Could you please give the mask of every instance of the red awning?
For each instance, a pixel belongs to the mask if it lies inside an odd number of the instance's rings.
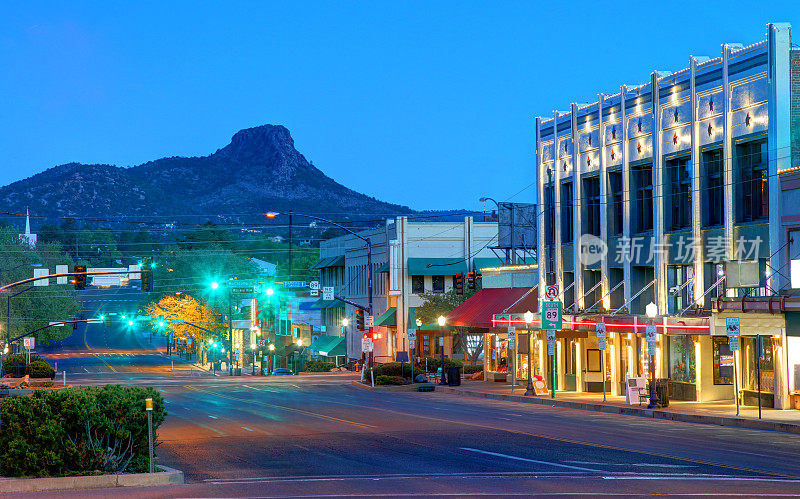
[[[508,313],[523,313],[529,310],[536,313],[538,306],[538,294],[534,288],[483,288],[447,315],[447,324],[455,326],[465,327],[488,328],[493,327],[492,320],[493,314]]]

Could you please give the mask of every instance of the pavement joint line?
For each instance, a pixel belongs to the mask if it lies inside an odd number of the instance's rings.
[[[294,408],[258,401],[248,400],[236,397],[233,397],[208,390],[202,390],[188,385],[184,385],[185,388],[196,391],[240,402],[253,403],[260,405],[298,413],[354,425],[362,428],[369,429],[377,428],[376,426],[358,422],[337,418],[335,417]]]
[[[463,421],[459,421],[420,414],[413,414],[377,406],[369,406],[332,400],[329,402],[344,405],[348,405],[387,412],[445,423],[456,424],[512,433],[550,440],[605,449],[658,457],[729,469],[751,473],[763,474],[785,478],[800,479],[800,475],[791,475],[770,471],[764,471],[690,458],[642,450],[625,448],[606,444],[600,444],[529,432],[513,429]]]

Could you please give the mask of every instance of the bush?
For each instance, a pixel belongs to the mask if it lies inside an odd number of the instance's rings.
[[[155,431],[164,420],[166,413],[163,397],[153,388],[131,387],[108,385],[103,387],[73,388],[60,391],[44,390],[34,392],[32,396],[4,398],[0,407],[0,419],[3,425],[0,431],[0,476],[53,476],[121,472],[146,472],[149,466],[148,451],[147,417],[145,410],[145,398],[153,398],[153,427]]]
[[[4,371],[8,374],[13,372],[13,368],[14,364],[20,364],[27,365],[27,355],[23,353],[18,353],[16,354],[8,355],[3,359],[2,364]],[[31,363],[40,361],[44,361],[37,355],[31,353]]]
[[[483,365],[479,364],[475,365],[470,365],[464,366],[463,370],[463,374],[472,374],[483,371]]]
[[[375,376],[395,376],[400,377],[404,376],[409,377],[411,376],[411,365],[405,362],[401,373],[401,363],[397,362],[388,362],[390,363],[376,364],[373,368],[373,372]]]
[[[440,357],[433,358],[429,357],[427,359],[427,366],[428,372],[436,372],[440,366]],[[460,360],[456,360],[445,358],[444,363],[445,369],[453,366],[461,368],[464,364]],[[416,364],[416,368],[421,372],[424,371],[426,363],[425,364],[425,359],[422,359],[420,363]]]
[[[375,378],[375,385],[404,385],[410,382],[404,378],[400,376],[394,376],[380,375]]]
[[[48,378],[52,379],[55,374],[55,370],[46,362],[39,360],[33,361],[27,366],[26,370],[26,374],[33,378]]]
[[[332,362],[327,362],[315,359],[308,361],[305,365],[305,371],[310,372],[328,372],[332,369],[336,367],[336,364]]]

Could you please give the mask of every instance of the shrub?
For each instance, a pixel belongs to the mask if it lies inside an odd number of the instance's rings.
[[[332,369],[336,367],[336,364],[332,362],[327,362],[316,359],[308,361],[305,365],[305,371],[310,372],[328,372]]]
[[[44,390],[34,392],[32,396],[4,398],[0,407],[0,420],[3,424],[0,434],[0,476],[56,476],[97,473],[126,472],[144,472],[148,470],[148,440],[145,398],[152,398],[154,407],[152,412],[154,432],[164,420],[166,413],[163,397],[153,388],[131,387],[108,385],[103,387],[73,388],[60,391]]]
[[[375,378],[375,385],[404,385],[409,383],[407,380],[400,376],[394,376],[380,375]]]
[[[8,355],[3,359],[2,364],[3,368],[6,373],[13,373],[13,368],[14,364],[20,364],[27,365],[27,355],[23,353],[18,353],[16,354]],[[39,361],[44,361],[37,355],[31,353],[31,363]]]
[[[474,373],[483,371],[483,365],[479,364],[475,365],[470,365],[464,366],[463,370],[463,374],[474,374]]]
[[[388,362],[390,363],[376,364],[373,368],[373,372],[375,376],[396,376],[400,377],[402,376],[411,377],[411,365],[408,363],[404,363],[401,373],[401,363],[397,362]]]
[[[436,357],[435,358],[429,357],[427,359],[427,366],[428,372],[436,372],[440,365],[440,358]],[[453,360],[445,357],[444,362],[445,369],[452,366],[463,367],[463,363],[459,360]],[[421,359],[420,363],[416,364],[416,367],[420,372],[424,371],[426,364],[425,359]]]
[[[27,366],[26,370],[26,374],[33,378],[48,378],[52,379],[55,374],[55,370],[46,362],[39,360],[33,361]]]

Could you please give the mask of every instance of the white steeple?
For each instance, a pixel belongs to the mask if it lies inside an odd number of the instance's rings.
[[[26,217],[25,230],[24,234],[20,234],[20,239],[23,243],[32,248],[36,245],[38,239],[37,234],[31,233],[30,224],[30,219],[29,210],[26,206]]]

